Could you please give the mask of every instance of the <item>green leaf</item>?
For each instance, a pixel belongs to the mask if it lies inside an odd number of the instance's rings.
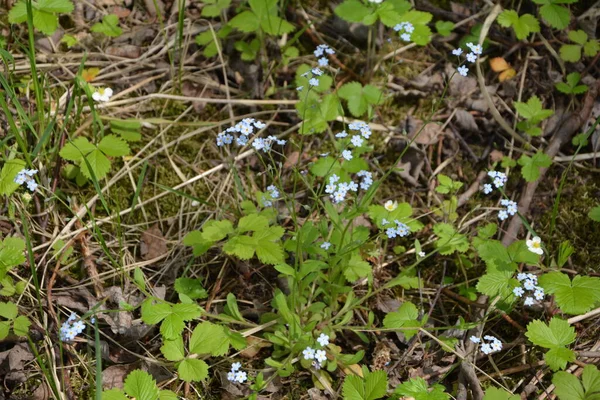
[[[250,215],[242,217],[239,221],[237,228],[238,233],[244,233],[250,231],[262,231],[267,229],[269,225],[269,219],[263,215],[255,214],[250,214]]]
[[[25,254],[24,256],[25,243],[22,239],[13,237],[6,237],[0,244],[0,279],[4,278],[8,270],[25,262]]]
[[[38,0],[38,8],[47,12],[56,13],[70,13],[74,10],[74,6],[72,2],[68,0]]]
[[[5,339],[8,335],[10,330],[10,322],[8,321],[0,321],[0,340],[1,340]]]
[[[152,325],[158,324],[160,322],[169,315],[171,314],[172,310],[171,304],[160,302],[155,304],[153,299],[147,299],[142,303],[141,310],[141,318],[144,323]]]
[[[499,271],[501,272],[487,273],[481,277],[477,285],[477,290],[482,293],[488,296],[493,297],[500,295],[505,298],[511,294],[512,289],[516,286],[512,277],[513,272],[509,271]]]
[[[515,102],[514,104],[515,108],[523,118],[524,118],[535,124],[553,115],[553,110],[543,109],[541,100],[536,96],[532,96],[526,103],[520,102]]]
[[[5,162],[0,173],[0,194],[8,196],[14,192],[20,185],[19,185],[13,181],[17,175],[26,165],[24,161],[17,159],[13,159]]]
[[[578,72],[574,72],[567,75],[566,79],[566,83],[562,82],[556,83],[555,85],[558,90],[566,94],[579,94],[583,93],[588,90],[588,85],[578,85],[581,78],[581,76]]]
[[[416,327],[420,326],[418,319],[418,311],[416,307],[413,303],[408,302],[404,302],[397,311],[388,313],[385,317],[383,323],[384,327],[390,329],[399,329],[403,327]],[[413,336],[416,331],[403,331],[409,335],[407,337]]]
[[[539,32],[540,28],[538,20],[532,14],[523,14],[520,18],[516,11],[512,10],[504,10],[498,17],[498,22],[501,26],[508,27],[512,27],[515,32],[517,39],[521,40],[526,38],[531,32]]]
[[[552,383],[556,386],[554,391],[560,400],[585,400],[586,398],[583,387],[577,377],[567,372],[561,371],[553,374]]]
[[[185,358],[185,353],[184,349],[183,340],[181,336],[177,338],[172,340],[165,340],[160,348],[161,352],[166,359],[170,361],[179,361]]]
[[[518,395],[514,395],[501,389],[493,387],[489,387],[486,391],[483,400],[519,400],[522,398]]]
[[[206,4],[202,9],[201,16],[206,17],[216,17],[220,16],[221,12],[226,9],[230,6],[231,0],[219,0],[211,4]],[[209,3],[208,1],[204,3]]]
[[[452,32],[455,26],[456,25],[452,22],[448,21],[437,21],[435,24],[436,29],[439,34],[444,37],[449,37]]]
[[[80,166],[81,173],[88,179],[92,179],[92,174],[89,167],[97,180],[103,179],[106,176],[110,169],[110,161],[104,154],[101,150],[95,149],[85,156],[85,160],[82,160]]]
[[[122,33],[122,29],[118,26],[119,22],[118,16],[114,14],[110,14],[104,16],[101,23],[97,23],[93,25],[90,29],[91,32],[100,33],[110,37],[119,37]]]
[[[589,211],[588,216],[591,220],[598,222],[600,222],[600,205],[594,207]]]
[[[369,106],[373,105],[380,104],[383,100],[381,91],[372,85],[367,85],[364,87],[358,82],[351,82],[342,86],[338,91],[338,95],[347,101],[349,110],[355,117],[359,117],[369,110]]]
[[[589,40],[589,41],[585,43],[583,47],[584,51],[584,54],[589,57],[594,57],[600,50],[600,43],[596,40]]]
[[[364,379],[356,375],[348,375],[344,381],[342,392],[344,400],[373,400],[381,398],[386,395],[388,382],[387,379],[387,375],[385,371],[379,371],[369,372],[368,370],[364,370]]]
[[[155,400],[158,398],[159,390],[154,379],[146,372],[139,370],[134,370],[126,377],[124,384],[124,391],[131,397],[135,397],[136,400]]]
[[[79,137],[64,145],[59,154],[63,159],[71,161],[78,161],[82,159],[86,155],[96,149],[96,148],[93,144],[89,142],[87,138],[83,137]]]
[[[183,242],[184,245],[193,247],[193,252],[194,256],[199,256],[207,252],[213,244],[213,242],[204,239],[202,232],[198,231],[191,231],[184,237]]]
[[[551,369],[555,371],[566,368],[569,362],[573,362],[576,358],[575,352],[567,348],[560,347],[551,349],[545,354],[544,358],[547,364]]]
[[[224,330],[225,328],[219,325],[213,324],[209,322],[204,322],[198,325],[197,325],[192,334],[189,344],[190,353],[201,354],[210,354],[214,356],[220,356],[226,354],[229,346],[229,342]]]
[[[175,339],[181,335],[181,333],[185,327],[185,321],[189,321],[194,319],[200,317],[201,313],[200,307],[196,304],[189,304],[179,303],[181,304],[176,304],[171,307],[171,313],[165,317],[161,325],[160,332],[167,339]]]
[[[182,294],[188,296],[191,300],[202,299],[209,297],[206,291],[203,287],[201,280],[199,279],[181,277],[176,279],[174,287],[178,294]]]
[[[522,175],[527,182],[532,182],[538,179],[540,175],[540,169],[549,167],[553,163],[549,156],[544,153],[540,151],[541,152],[536,153],[533,157],[529,157],[523,154],[518,161],[521,166],[521,171]]]
[[[546,292],[555,296],[556,303],[564,313],[576,315],[585,313],[594,307],[595,304],[600,301],[600,292],[598,288],[600,284],[600,278],[576,275],[571,282],[568,275],[558,272],[553,272],[542,275],[539,279],[539,284]]]
[[[527,330],[526,335],[530,341],[534,344],[548,349],[566,346],[574,342],[576,338],[575,330],[568,322],[557,317],[553,317],[548,326],[539,320],[534,320],[527,325]]]
[[[0,317],[2,317],[9,320],[12,320],[16,318],[18,314],[18,310],[16,305],[14,303],[10,302],[0,302]]]
[[[14,4],[10,11],[8,15],[8,21],[12,24],[24,22],[27,20],[27,8],[25,0],[21,0]]]
[[[285,260],[285,254],[281,244],[271,241],[268,240],[268,239],[258,240],[255,251],[258,258],[262,263],[272,265],[283,263]]]
[[[128,398],[121,390],[117,389],[109,389],[111,390],[106,390],[102,392],[102,396],[101,399],[104,400],[128,400]]]
[[[578,62],[581,58],[581,54],[582,46],[569,44],[567,45],[562,45],[559,50],[561,59],[568,62]]]
[[[123,140],[114,135],[106,135],[100,142],[97,147],[104,153],[109,156],[115,157],[124,156],[128,155],[130,152],[129,145]]]
[[[204,240],[214,242],[219,241],[227,237],[227,235],[234,231],[232,223],[228,220],[223,220],[219,221],[215,220],[211,220],[206,223],[203,227],[202,236]]]
[[[43,33],[47,35],[52,35],[56,30],[58,26],[58,18],[55,14],[48,12],[40,10],[33,10],[33,23],[34,27]]]
[[[243,11],[234,17],[230,20],[229,25],[243,32],[247,33],[254,32],[258,30],[260,26],[260,21],[253,12],[249,11]]]
[[[27,317],[23,316],[19,316],[13,320],[13,330],[16,336],[27,336],[31,323],[30,321]]]
[[[197,381],[201,381],[207,378],[208,374],[208,365],[203,360],[195,359],[184,359],[178,366],[178,372],[180,379],[181,379],[187,382]]]
[[[588,39],[588,35],[582,30],[576,30],[574,31],[570,31],[568,34],[568,38],[572,41],[578,44],[583,46],[587,41]]]
[[[438,384],[434,385],[430,389],[427,383],[423,378],[416,377],[399,385],[394,392],[395,395],[403,396],[407,398],[413,398],[416,400],[444,400],[449,399],[449,395],[444,392],[444,387]]]
[[[74,36],[73,35],[65,34],[61,40],[60,42],[63,43],[65,43],[68,48],[72,48],[74,45],[78,43],[78,39]]]
[[[373,10],[371,8],[367,7],[357,0],[346,0],[336,7],[334,11],[337,16],[348,22],[362,22],[364,18],[371,14],[372,14]]]
[[[539,9],[540,14],[545,21],[552,27],[556,29],[565,29],[569,25],[570,19],[570,14],[569,10],[562,6],[555,4],[545,4]]]
[[[469,247],[469,243],[466,236],[457,232],[452,225],[445,223],[439,223],[434,226],[433,231],[439,238],[436,242],[436,246],[442,255],[448,255],[457,251],[459,252],[463,252],[467,251]]]
[[[584,367],[582,377],[582,382],[588,399],[593,400],[598,400],[600,397],[600,372],[596,366],[591,364],[589,364]]]
[[[355,253],[349,258],[347,265],[344,269],[344,275],[348,282],[354,282],[360,278],[366,277],[371,271],[371,266],[368,262],[364,261],[359,254]]]

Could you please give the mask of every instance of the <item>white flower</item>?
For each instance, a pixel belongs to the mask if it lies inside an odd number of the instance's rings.
[[[370,3],[379,4],[381,4],[383,0],[369,0]]]
[[[524,303],[525,306],[531,306],[535,304],[533,303],[535,303],[533,298],[531,297],[526,297]]]
[[[481,55],[482,53],[482,46],[478,44],[476,45],[474,45],[474,44],[470,42],[466,44],[472,52],[476,55]]]
[[[457,68],[458,72],[461,76],[466,77],[468,73],[469,69],[465,66],[464,65],[460,67]]]
[[[528,278],[528,274],[524,273],[521,273],[517,274],[517,279],[520,281],[522,281]]]
[[[405,224],[398,221],[394,221],[397,225],[396,231],[397,231],[398,236],[402,237],[407,236],[410,232],[410,231],[409,227]]]
[[[338,138],[344,138],[348,136],[347,132],[345,131],[344,131],[337,133],[335,136]]]
[[[473,53],[468,53],[466,56],[467,61],[474,63],[477,59],[477,55],[476,55]]]
[[[94,92],[92,95],[93,100],[97,102],[108,102],[112,96],[113,95],[113,91],[111,88],[107,87],[108,88],[101,88]]]
[[[314,359],[320,363],[321,363],[327,360],[326,352],[323,350],[317,350]]]
[[[389,224],[389,221],[387,219],[383,218],[381,224],[385,226],[385,225]]]
[[[352,153],[350,150],[344,150],[342,153],[342,157],[347,160],[349,161],[350,160],[353,158]]]
[[[313,68],[311,71],[313,75],[318,76],[319,76],[323,75],[323,71],[321,69],[317,68]]]
[[[310,347],[307,347],[307,348],[303,350],[303,355],[305,360],[310,360],[315,358],[315,350]]]
[[[312,86],[318,86],[319,84],[319,80],[316,78],[311,78],[309,81],[309,85]]]
[[[426,255],[427,254],[423,251],[420,251],[418,254],[419,257],[425,257]]]
[[[464,51],[460,48],[459,48],[452,50],[452,54],[456,56],[460,56],[463,52]]]
[[[328,59],[325,57],[321,57],[323,58],[319,58],[318,61],[319,66],[324,67],[328,65],[329,63]]]
[[[395,210],[397,208],[398,204],[398,202],[396,201],[389,200],[384,204],[384,208],[388,211],[391,212]]]
[[[484,184],[483,189],[484,194],[488,194],[492,192],[493,188],[491,184]]]
[[[490,344],[486,343],[483,343],[480,348],[481,352],[482,352],[487,355],[488,354],[492,353],[493,351]]]
[[[359,147],[362,146],[364,140],[363,139],[360,135],[355,135],[351,138],[351,142],[355,147]]]
[[[235,380],[239,383],[244,383],[247,379],[247,373],[243,371],[239,371],[235,373]]]
[[[334,183],[338,182],[340,179],[340,177],[335,174],[332,174],[329,178],[329,182],[333,184]]]
[[[508,218],[508,214],[507,213],[505,210],[500,210],[498,214],[498,218],[501,220],[504,220]]]
[[[329,249],[331,245],[331,243],[329,242],[323,242],[320,246],[321,248],[325,250],[329,250]]]
[[[531,291],[535,290],[536,286],[536,282],[530,279],[526,279],[523,284],[524,288],[530,291]]]
[[[240,362],[236,362],[231,365],[231,371],[237,371],[241,368],[241,364]]]
[[[389,239],[394,238],[398,235],[397,234],[396,228],[391,227],[386,230],[386,234]]]
[[[524,289],[521,287],[515,287],[513,290],[513,294],[518,297],[522,297],[524,293]]]
[[[236,373],[232,371],[227,373],[227,378],[230,382],[234,382],[236,379]]]
[[[400,36],[403,41],[407,41],[407,42],[411,40],[411,35],[408,33],[404,33],[400,35]]]
[[[317,338],[317,342],[323,347],[327,346],[329,343],[329,336],[324,333],[321,333],[319,337]]]
[[[536,300],[540,301],[544,299],[544,292],[543,288],[539,287],[536,287],[535,289],[534,296]]]
[[[470,337],[470,341],[474,343],[476,343],[476,344],[481,342],[481,339],[473,335],[473,336]]]
[[[527,240],[526,243],[528,250],[536,254],[541,255],[543,254],[543,250],[541,246],[541,238],[537,236],[536,236],[531,239],[532,240]]]
[[[295,89],[298,91],[302,91],[304,88],[304,86],[299,86]]]

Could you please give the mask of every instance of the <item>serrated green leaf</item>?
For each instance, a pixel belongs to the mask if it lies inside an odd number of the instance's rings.
[[[119,22],[118,16],[114,14],[108,14],[103,17],[102,22],[95,23],[90,29],[90,31],[96,33],[101,33],[107,36],[112,37],[119,37],[122,33],[122,29],[118,26]]]
[[[40,0],[36,3],[38,8],[47,12],[56,13],[70,13],[74,10],[74,6],[72,2],[68,0]]]
[[[348,282],[354,282],[360,278],[366,277],[371,271],[371,265],[367,262],[363,260],[359,254],[353,254],[348,261],[348,262],[344,269],[344,275]]]
[[[540,169],[549,167],[552,163],[552,160],[545,153],[541,152],[536,153],[533,157],[529,157],[523,154],[518,161],[519,165],[521,165],[521,171],[522,175],[527,182],[532,182],[538,179],[540,175]]]
[[[567,372],[560,371],[553,375],[552,382],[555,386],[555,392],[560,400],[585,400],[586,397],[584,393],[584,390],[579,380],[573,375]]]
[[[104,400],[128,400],[128,397],[119,389],[109,389],[111,390],[106,390],[102,392],[102,396],[101,399]]]
[[[285,260],[285,254],[282,245],[279,243],[274,242],[267,239],[258,240],[255,251],[258,258],[262,263],[272,265],[283,263]]]
[[[581,54],[582,46],[578,45],[569,44],[565,45],[562,45],[559,50],[561,59],[568,62],[578,62],[581,58]]]
[[[192,334],[189,344],[190,353],[201,354],[210,354],[214,356],[220,356],[226,353],[229,346],[229,342],[224,330],[225,328],[219,325],[213,324],[209,322],[204,322],[198,325],[197,325]]]
[[[556,29],[565,29],[569,25],[570,19],[570,14],[569,10],[562,6],[555,4],[545,4],[539,9],[540,14],[545,21],[552,27]]]
[[[10,302],[0,302],[0,317],[2,317],[9,320],[12,320],[16,318],[18,314],[18,310],[16,305],[14,303]]]
[[[181,336],[177,338],[172,340],[165,340],[160,348],[161,352],[166,359],[170,361],[179,361],[185,358],[185,354],[183,340]]]
[[[515,102],[514,104],[515,108],[523,118],[527,119],[533,123],[537,123],[553,115],[553,110],[544,109],[541,101],[538,97],[534,95],[526,103],[520,102]]]
[[[227,220],[223,220],[219,221],[215,220],[211,220],[206,223],[203,227],[202,232],[202,236],[204,240],[214,242],[219,241],[227,237],[227,235],[234,231],[231,221]]]
[[[187,296],[192,300],[208,298],[208,294],[204,288],[203,288],[201,280],[199,279],[180,277],[175,280],[174,287],[178,294],[182,294]]]
[[[439,250],[440,254],[445,255],[451,254],[457,251],[459,252],[463,252],[467,251],[469,247],[469,243],[465,235],[457,232],[452,225],[445,223],[435,224],[433,229],[435,234],[440,238],[436,242],[436,246]]]
[[[52,35],[56,30],[58,26],[58,16],[52,13],[41,10],[37,10],[33,9],[33,23],[34,27],[43,33],[47,35]]]
[[[525,334],[533,344],[549,349],[563,347],[574,342],[576,337],[575,330],[568,322],[557,317],[553,317],[548,325],[539,320],[534,320],[527,325],[527,331]]]
[[[93,144],[89,142],[87,138],[83,137],[79,137],[64,145],[59,154],[63,159],[71,161],[78,161],[82,159],[86,155],[96,149],[96,148]]]
[[[248,260],[252,258],[255,254],[255,250],[258,244],[257,239],[253,237],[245,235],[238,235],[240,236],[235,236],[225,243],[223,247],[223,251],[230,255],[234,255],[243,260]]]
[[[589,57],[594,57],[600,50],[600,44],[598,40],[590,40],[583,45],[584,54]]]
[[[8,21],[12,24],[24,22],[27,20],[27,8],[25,0],[21,0],[15,3],[9,12],[8,17]]]
[[[203,238],[202,232],[198,231],[191,231],[184,237],[183,242],[184,245],[192,247],[194,256],[199,256],[205,253],[212,247],[213,243],[212,241],[208,241]]]
[[[242,217],[239,221],[237,229],[238,232],[243,233],[250,231],[261,231],[267,229],[269,225],[269,221],[267,217],[257,214],[252,214],[247,216]]]
[[[589,218],[594,221],[599,222],[600,222],[600,204],[599,206],[593,207],[588,213],[588,218]]]
[[[14,180],[17,175],[26,165],[24,161],[18,159],[15,159],[5,162],[0,173],[0,195],[5,195],[7,196],[13,193],[20,185],[14,182]]]
[[[583,276],[575,276],[571,282],[568,275],[558,272],[552,272],[542,275],[539,279],[539,284],[546,292],[555,296],[556,302],[562,311],[566,313],[575,315],[584,313],[590,310],[596,303],[600,301],[600,292],[598,288],[600,284],[600,278]]]
[[[92,179],[92,171],[94,177],[98,180],[102,179],[106,176],[110,169],[110,160],[106,157],[102,151],[98,149],[94,149],[81,161],[80,168],[81,173],[88,179]]]
[[[10,322],[8,321],[0,321],[0,340],[1,340],[5,339],[8,335],[10,330]]]
[[[477,289],[479,292],[491,297],[502,295],[503,299],[510,292],[515,285],[513,285],[512,272],[508,271],[501,271],[499,272],[489,273],[482,276],[477,285]]]
[[[409,380],[399,385],[395,390],[394,394],[417,400],[445,400],[449,398],[449,395],[444,392],[444,387],[438,384],[434,385],[430,389],[426,381],[423,378],[417,377]]]
[[[417,322],[418,315],[418,311],[416,307],[413,303],[409,302],[404,302],[397,311],[388,313],[386,315],[383,322],[384,327],[390,329],[397,329],[401,328],[406,325],[404,324]]]
[[[388,382],[387,375],[386,371],[378,370],[370,373],[365,376],[365,399],[369,400],[373,400],[381,398],[386,395]]]
[[[142,303],[141,310],[141,318],[144,323],[152,325],[158,324],[172,312],[171,305],[163,302],[155,303],[153,299],[147,299]]]
[[[159,394],[159,390],[154,379],[146,372],[139,370],[134,370],[126,377],[124,384],[124,390],[126,394],[138,400],[156,400]]]
[[[588,39],[588,35],[582,30],[573,30],[575,31],[570,31],[568,34],[568,38],[572,41],[578,44],[583,46],[587,41]]]
[[[570,349],[562,347],[559,347],[550,349],[544,356],[546,363],[551,369],[555,371],[565,369],[569,362],[573,362],[576,358],[575,352]]]
[[[439,34],[444,37],[449,37],[452,32],[455,26],[456,25],[452,22],[448,21],[437,21],[435,24],[436,29]]]
[[[513,395],[510,393],[498,388],[491,387],[486,390],[483,400],[519,400],[522,398],[518,395]]]
[[[498,17],[498,23],[505,27],[512,27],[515,32],[517,39],[521,40],[527,37],[531,32],[539,32],[540,29],[538,20],[530,14],[523,14],[520,18],[516,11],[512,10],[504,10]]]
[[[342,86],[338,91],[338,95],[347,101],[350,112],[356,117],[362,116],[368,109],[372,105],[380,104],[383,100],[381,91],[372,85],[367,85],[363,88],[361,84],[357,82],[351,82]]]
[[[335,14],[344,20],[350,22],[362,22],[364,18],[371,14],[374,11],[370,8],[364,5],[358,0],[346,0],[339,5],[334,10]]]
[[[23,316],[19,316],[13,320],[13,331],[15,335],[20,336],[27,336],[31,323],[29,319],[27,317]]]
[[[123,140],[114,135],[106,135],[100,142],[97,147],[104,153],[109,156],[116,157],[125,156],[130,153],[129,145]]]

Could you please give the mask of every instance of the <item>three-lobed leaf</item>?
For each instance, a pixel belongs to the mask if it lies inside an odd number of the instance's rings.
[[[159,390],[154,379],[146,372],[139,370],[134,370],[126,377],[123,388],[126,394],[138,400],[156,400],[159,395]]]
[[[554,391],[560,400],[596,400],[600,399],[600,372],[596,366],[589,364],[584,367],[581,377],[581,381],[574,375],[570,373],[561,371],[554,374],[551,382],[556,386]]]
[[[576,315],[577,314],[582,314],[590,310],[596,303],[600,302],[600,292],[598,288],[600,285],[600,278],[576,275],[571,282],[569,276],[560,272],[553,272],[542,275],[539,279],[539,284],[548,293],[554,295],[556,303],[564,313]]]
[[[108,14],[103,17],[102,22],[99,22],[93,25],[90,29],[91,32],[100,33],[110,37],[117,37],[122,34],[122,30],[119,26],[119,19],[117,15],[113,14]]]
[[[521,40],[526,38],[531,32],[539,32],[540,28],[538,20],[532,14],[524,14],[520,16],[518,14],[515,10],[504,10],[498,17],[498,23],[504,27],[512,27],[515,32],[517,39]]]
[[[568,362],[574,361],[575,357],[575,353],[571,350],[565,347],[575,341],[576,336],[574,328],[570,326],[568,322],[557,317],[553,317],[548,325],[539,320],[535,320],[527,325],[527,331],[525,334],[532,343],[550,350],[545,355],[545,360],[549,367],[554,370],[565,369]]]
[[[540,169],[549,167],[553,163],[549,156],[544,153],[540,151],[532,157],[522,155],[518,161],[519,165],[521,165],[521,171],[522,175],[527,182],[532,182],[538,179],[540,175]]]

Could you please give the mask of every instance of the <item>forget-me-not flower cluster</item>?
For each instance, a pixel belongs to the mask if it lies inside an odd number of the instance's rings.
[[[78,316],[73,312],[69,317],[63,324],[60,329],[59,336],[60,340],[64,342],[67,341],[71,341],[85,329],[85,324],[81,320],[77,320]]]
[[[327,360],[326,350],[320,349],[314,349],[308,345],[302,352],[304,360],[313,360],[312,365],[315,369],[320,369],[323,362]],[[323,333],[321,333],[317,340],[318,343],[321,347],[325,347],[329,345],[329,336]]]
[[[499,351],[503,348],[502,343],[499,339],[491,335],[487,335],[483,338],[486,342],[482,342],[481,338],[474,336],[470,336],[470,341],[476,344],[480,344],[480,351],[487,355]]]
[[[465,57],[467,62],[473,63],[477,61],[478,56],[482,54],[482,46],[478,44],[474,44],[470,42],[465,45],[472,51],[468,52]],[[462,65],[457,68],[458,73],[462,76],[467,76],[469,70],[466,65]],[[463,53],[463,49],[459,48],[455,48],[457,49],[452,50],[452,54],[460,58]]]
[[[25,183],[28,189],[33,192],[37,189],[38,185],[36,181],[35,181],[33,177],[38,171],[33,169],[24,169],[19,172],[14,179],[14,182],[20,185]]]
[[[400,37],[403,41],[410,42],[411,40],[411,36],[414,31],[414,27],[411,23],[407,22],[402,22],[396,25],[395,25],[393,29],[397,32],[399,33]]]
[[[253,118],[245,118],[233,126],[218,134],[216,140],[217,146],[221,147],[233,143],[234,139],[235,139],[237,145],[242,146],[247,144],[251,136],[255,133],[255,129],[258,130],[265,128],[266,124]],[[285,145],[287,140],[281,140],[272,135],[265,138],[255,137],[252,143],[252,145],[256,151],[262,150],[265,154],[271,150],[273,143],[280,145]]]
[[[517,273],[517,280],[522,283],[523,286],[516,287],[513,289],[513,293],[516,297],[523,298],[524,296],[524,306],[533,306],[537,301],[541,301],[545,298],[545,293],[543,288],[538,286],[537,276],[533,274],[529,273]]]
[[[246,372],[241,370],[241,363],[237,362],[236,362],[231,365],[231,370],[229,371],[227,375],[227,379],[231,382],[244,383],[247,379],[247,374]]]
[[[280,195],[280,193],[276,186],[272,185],[270,185],[266,188],[267,192],[265,194],[265,198],[263,199],[263,203],[264,207],[270,207],[273,205],[273,201],[278,199]]]
[[[514,201],[506,199],[502,199],[500,202],[501,205],[507,207],[503,210],[500,210],[498,214],[498,219],[503,220],[507,219],[509,215],[512,216],[516,214],[518,210],[517,207],[517,203]]]
[[[328,61],[327,55],[331,55],[335,54],[335,51],[325,44],[321,44],[317,46],[317,47],[314,51],[314,55],[318,58],[318,62],[319,66],[324,67],[328,65],[329,63],[329,59]]]
[[[348,129],[357,133],[351,136],[344,130],[336,134],[336,138],[341,139],[346,139],[344,142],[345,145],[349,145],[355,148],[358,148],[364,145],[365,143],[370,137],[372,133],[370,126],[366,123],[362,121],[356,121],[348,124]],[[348,161],[352,159],[354,156],[351,149],[347,148],[341,151],[341,157]],[[351,137],[349,141],[345,138]]]

